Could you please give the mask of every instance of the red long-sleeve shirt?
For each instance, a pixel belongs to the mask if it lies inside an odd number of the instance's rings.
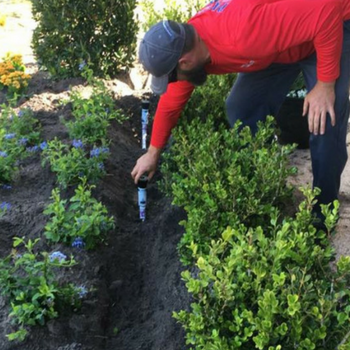
[[[236,72],[250,72],[263,69],[274,63],[292,63],[307,57],[316,51],[317,55],[317,77],[319,81],[328,82],[336,80],[339,75],[339,67],[343,35],[343,21],[350,19],[350,0],[218,0],[210,3],[189,20],[205,43],[210,53],[211,62],[205,66],[207,74],[222,74]],[[176,124],[181,113],[192,93],[194,86],[186,81],[179,81],[168,85],[167,92],[161,96],[154,119],[151,141],[151,145],[160,148],[164,147],[170,135],[172,129]]]

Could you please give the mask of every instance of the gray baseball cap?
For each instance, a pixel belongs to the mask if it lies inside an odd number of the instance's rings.
[[[166,91],[169,80],[168,76],[176,67],[183,50],[185,42],[185,30],[182,25],[174,21],[164,20],[151,27],[145,35],[140,44],[139,51],[139,60],[147,71],[152,74],[151,88],[154,93],[161,95]]]

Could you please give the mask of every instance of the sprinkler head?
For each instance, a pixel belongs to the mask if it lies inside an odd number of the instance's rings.
[[[144,109],[149,109],[150,102],[147,100],[142,100],[141,105],[143,110]]]
[[[148,179],[147,175],[143,174],[145,175],[142,175],[139,179],[137,183],[137,187],[140,188],[145,189],[147,187]]]

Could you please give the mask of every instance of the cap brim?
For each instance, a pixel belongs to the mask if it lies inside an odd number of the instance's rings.
[[[166,92],[168,84],[168,75],[163,75],[165,76],[158,77],[152,76],[151,84],[151,88],[153,92],[154,93],[160,95],[164,94]]]

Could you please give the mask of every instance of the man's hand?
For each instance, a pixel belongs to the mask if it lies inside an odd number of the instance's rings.
[[[136,164],[131,173],[131,175],[134,180],[134,181],[136,185],[139,179],[144,173],[148,173],[148,180],[150,180],[153,176],[157,168],[158,161],[160,157],[161,151],[161,149],[151,146],[148,149],[147,153],[142,156],[138,159]]]
[[[331,123],[333,127],[336,122],[335,114],[334,110],[335,96],[334,85],[335,87],[335,82],[324,82],[318,81],[314,87],[306,96],[304,101],[303,112],[303,116],[308,115],[308,119],[309,131],[315,135],[321,134],[322,136],[325,132],[326,126],[326,118],[328,112],[331,118]]]

